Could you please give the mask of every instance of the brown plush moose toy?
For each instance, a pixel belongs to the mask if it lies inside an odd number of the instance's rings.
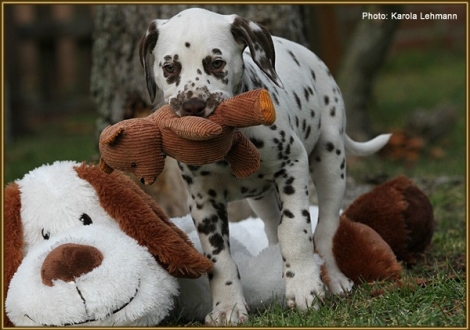
[[[210,116],[206,117],[189,116],[179,117],[171,109],[169,105],[163,106],[147,117],[124,120],[106,128],[101,132],[99,147],[101,155],[100,166],[104,172],[109,173],[114,169],[132,173],[141,179],[144,184],[152,184],[163,170],[165,156],[167,155],[186,164],[198,166],[224,160],[230,164],[232,173],[237,177],[242,178],[254,173],[259,169],[260,161],[259,152],[249,139],[236,129],[258,125],[272,125],[276,118],[274,106],[267,90],[257,89],[236,96],[222,102]]]

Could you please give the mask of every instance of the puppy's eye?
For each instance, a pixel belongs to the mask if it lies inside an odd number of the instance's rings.
[[[165,73],[171,74],[175,72],[175,65],[173,64],[167,64],[163,66],[163,69]]]
[[[41,231],[42,236],[44,239],[45,240],[49,240],[50,236],[50,232],[45,230],[44,227]]]
[[[85,213],[83,213],[80,218],[80,220],[83,224],[84,225],[86,226],[92,224],[93,222],[90,216]]]
[[[133,162],[130,164],[131,168],[136,168],[137,167],[137,163]]]
[[[213,60],[211,64],[213,69],[217,70],[221,70],[225,66],[226,62],[222,60]]]

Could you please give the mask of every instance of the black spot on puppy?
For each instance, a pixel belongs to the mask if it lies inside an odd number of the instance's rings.
[[[209,189],[208,192],[209,196],[214,197],[218,196],[217,195],[217,192],[215,190],[211,189]]]
[[[309,211],[305,209],[306,210],[302,210],[302,214],[306,220],[307,223],[311,223],[310,211],[309,213]]]
[[[336,148],[334,147],[333,143],[329,142],[327,142],[325,146],[326,146],[327,151],[331,152],[332,151]]]
[[[293,186],[289,185],[285,186],[283,190],[285,194],[290,195],[294,194],[295,192],[295,190]]]
[[[288,211],[287,209],[283,211],[283,215],[289,218],[294,218],[294,214],[289,210]]]
[[[207,217],[203,219],[203,221],[199,224],[197,225],[197,229],[199,233],[202,233],[207,235],[215,231],[216,229],[216,224],[218,221],[218,217],[215,215],[210,216],[212,217]]]
[[[289,54],[298,66],[300,67],[300,64],[296,57],[293,53],[292,51],[288,51]]]
[[[312,70],[310,70],[311,75],[314,81],[316,80],[316,76],[314,71]]]
[[[264,146],[264,141],[260,139],[254,138],[256,137],[251,137],[250,140],[257,149],[263,148]]]
[[[215,249],[211,252],[215,255],[219,254],[223,249],[224,251],[224,240],[222,236],[220,234],[216,233],[209,237],[209,241],[210,243],[214,248]]]
[[[182,177],[185,182],[189,185],[193,184],[193,180],[192,177],[183,174]]]
[[[330,114],[333,118],[336,114],[336,108],[334,107],[332,107],[330,111]]]
[[[294,92],[293,93],[294,97],[297,105],[300,111],[302,108],[301,101],[298,95]]]
[[[291,271],[287,271],[285,275],[285,276],[289,278],[293,278],[295,275],[295,273]]]

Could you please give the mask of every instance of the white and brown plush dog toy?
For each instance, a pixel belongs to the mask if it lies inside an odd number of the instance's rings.
[[[5,325],[28,326],[154,326],[171,319],[186,320],[203,320],[211,308],[208,276],[200,276],[211,269],[213,263],[197,251],[202,251],[195,227],[190,216],[169,220],[155,203],[128,178],[116,171],[109,175],[102,173],[98,166],[68,162],[58,162],[32,170],[21,179],[9,184],[5,189],[4,290],[6,294],[5,309]],[[334,252],[340,269],[357,284],[377,280],[400,279],[401,267],[395,256],[397,249],[415,254],[422,252],[431,239],[433,230],[432,208],[424,194],[406,178],[399,177],[358,198],[341,217],[341,224],[334,240]],[[230,224],[231,252],[238,265],[248,306],[253,311],[269,307],[274,302],[283,303],[284,285],[279,245],[268,246],[261,219],[248,219]],[[388,228],[399,228],[405,237],[390,236]],[[316,219],[317,207],[311,207],[312,219]],[[369,226],[374,225],[386,240]],[[322,273],[324,281],[328,282],[328,274]],[[360,223],[362,215],[368,226]]]
[[[157,325],[172,308],[177,289],[175,276],[198,277],[212,267],[212,262],[196,251],[188,239],[165,215],[158,206],[129,179],[118,172],[108,175],[101,172],[98,167],[72,162],[58,162],[33,170],[21,179],[9,184],[5,189],[4,289],[6,294],[6,325],[40,326],[89,325]]]

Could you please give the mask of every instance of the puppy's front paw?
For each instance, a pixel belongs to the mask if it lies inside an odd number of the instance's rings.
[[[323,284],[320,278],[318,267],[313,263],[308,266],[304,265],[296,268],[296,271],[287,268],[284,275],[286,283],[286,296],[287,306],[291,308],[295,307],[300,310],[305,310],[313,307],[318,310],[318,302],[323,300],[325,292]]]
[[[242,324],[248,320],[248,316],[247,309],[244,303],[238,303],[234,304],[226,303],[218,303],[213,309],[211,313],[206,316],[205,321],[206,325],[213,326],[234,326],[238,324]]]

